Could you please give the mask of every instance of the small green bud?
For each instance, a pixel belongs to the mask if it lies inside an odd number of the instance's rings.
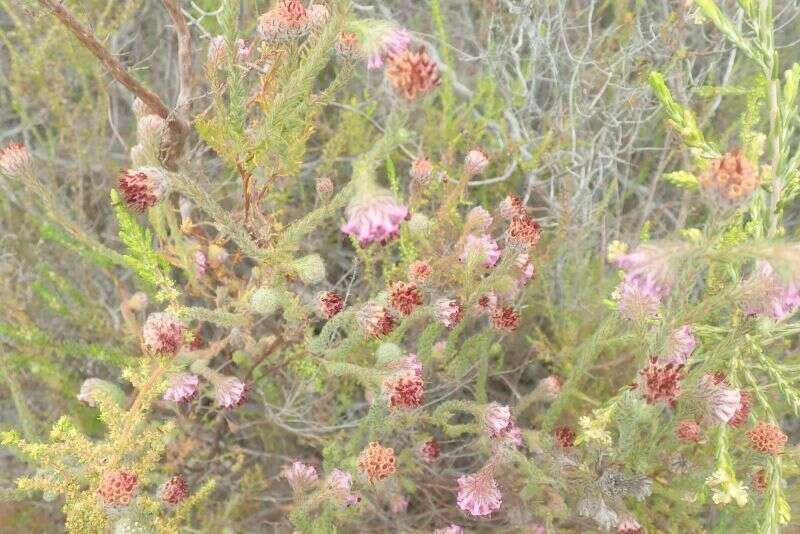
[[[321,282],[325,279],[325,266],[322,258],[317,254],[310,254],[294,261],[293,268],[303,283],[308,284],[315,284]]]
[[[408,224],[409,231],[413,234],[411,235],[419,236],[423,235],[431,229],[432,223],[430,219],[426,215],[419,213],[415,213],[411,218]]]
[[[250,307],[253,312],[265,315],[270,315],[276,312],[280,306],[280,300],[278,292],[271,288],[265,287],[261,287],[254,292],[250,299]]]
[[[401,348],[394,343],[382,343],[378,348],[376,352],[377,362],[380,364],[384,364],[401,358],[403,353]]]
[[[119,406],[124,406],[126,402],[126,395],[116,384],[97,378],[88,378],[83,383],[77,396],[78,400],[92,407],[96,407],[99,397],[103,396],[111,400]]]

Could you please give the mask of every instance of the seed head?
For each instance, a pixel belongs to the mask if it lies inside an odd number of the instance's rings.
[[[416,307],[423,303],[422,295],[414,282],[409,282],[395,281],[390,284],[390,291],[389,300],[390,304],[404,316],[410,315]]]
[[[750,440],[751,446],[755,451],[766,454],[773,455],[777,455],[781,453],[788,439],[787,435],[778,427],[767,422],[761,421],[751,430],[746,433],[747,438]]]
[[[104,474],[99,488],[97,492],[105,504],[111,506],[127,506],[131,501],[135,491],[138,486],[138,478],[136,474],[130,471],[125,470],[109,471]]]
[[[174,506],[185,500],[189,494],[189,487],[185,478],[180,474],[172,477],[162,486],[159,492],[162,502],[170,506]]]
[[[409,101],[416,99],[420,95],[428,93],[440,84],[440,78],[438,66],[429,56],[425,48],[421,46],[416,53],[408,49],[399,54],[389,57],[389,65],[386,71],[386,76],[396,91]]]
[[[378,442],[371,442],[360,454],[358,460],[358,468],[367,478],[368,482],[372,485],[393,475],[396,471],[396,458],[393,449],[382,447]]]

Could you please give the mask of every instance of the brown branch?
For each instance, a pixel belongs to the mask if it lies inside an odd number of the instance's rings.
[[[191,35],[188,26],[179,6],[175,0],[162,0],[165,8],[169,15],[172,21],[178,36],[178,58],[180,89],[176,105],[177,113],[182,120],[189,122],[188,111],[192,90],[192,50]]]
[[[76,36],[79,41],[93,54],[99,59],[113,77],[136,96],[154,113],[166,120],[169,129],[166,142],[165,151],[166,155],[164,164],[169,168],[173,166],[175,161],[183,151],[183,144],[189,132],[189,126],[187,121],[174,115],[157,94],[144,86],[130,74],[127,70],[87,28],[64,6],[60,0],[38,0],[40,4],[48,8],[59,21]]]

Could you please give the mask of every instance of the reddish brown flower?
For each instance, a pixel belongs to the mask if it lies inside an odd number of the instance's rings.
[[[119,177],[118,186],[126,204],[137,212],[142,212],[160,202],[167,194],[169,187],[168,177],[160,170],[153,167],[144,167],[139,169],[132,170],[128,169],[122,171]]]
[[[389,379],[384,381],[384,387],[388,396],[390,408],[414,408],[418,407],[422,404],[424,396],[424,383],[423,378],[416,373],[410,373]]]
[[[640,372],[642,379],[641,383],[643,396],[649,404],[654,404],[660,401],[665,403],[674,408],[678,396],[681,390],[681,381],[685,376],[683,365],[675,365],[671,363],[664,365],[660,364],[656,358],[651,358],[649,365]]]
[[[381,337],[388,334],[394,329],[395,323],[394,319],[389,311],[384,307],[374,302],[367,302],[358,314],[357,319],[363,331],[368,335],[374,337]]]
[[[342,311],[344,304],[344,298],[336,292],[331,290],[320,294],[318,298],[320,309],[326,318],[330,319]]]
[[[747,432],[746,435],[750,441],[753,449],[764,454],[777,455],[781,453],[788,439],[787,435],[778,427],[766,422],[760,421],[755,428]]]
[[[430,57],[424,47],[420,47],[416,53],[408,49],[403,52],[389,58],[389,65],[386,71],[386,75],[394,88],[404,97],[408,100],[414,100],[418,96],[432,91],[440,82],[438,66]]]
[[[520,314],[511,307],[502,307],[494,310],[492,314],[492,323],[494,327],[499,330],[512,331],[518,327],[520,320]]]
[[[138,486],[138,478],[136,474],[130,471],[124,470],[118,470],[105,473],[97,492],[105,504],[112,506],[127,506],[131,501],[135,491]]]
[[[420,446],[419,450],[422,457],[424,461],[429,462],[434,462],[439,456],[441,452],[440,447],[438,443],[434,438],[425,442]]]
[[[425,185],[430,181],[433,170],[433,163],[427,158],[422,157],[414,160],[411,165],[410,172],[411,177],[418,185]]]
[[[24,178],[32,172],[33,161],[29,151],[26,146],[18,142],[13,142],[0,149],[0,174],[4,174],[12,178]]]
[[[574,431],[569,426],[559,426],[553,429],[553,438],[555,443],[562,448],[567,449],[574,447],[576,435]]]
[[[352,59],[358,55],[359,47],[358,39],[355,33],[343,31],[338,34],[337,40],[334,45],[335,50],[339,57],[346,59]]]
[[[725,154],[720,158],[713,162],[709,170],[699,177],[700,187],[716,201],[730,203],[737,203],[749,197],[761,183],[757,167],[747,160],[740,149],[735,149]]]
[[[520,216],[515,216],[511,221],[508,228],[508,238],[510,242],[527,247],[532,248],[538,244],[541,236],[541,230],[539,224],[533,219],[524,214]]]
[[[384,480],[396,472],[396,458],[393,449],[382,447],[378,442],[371,442],[361,453],[358,459],[358,469],[366,476],[369,483],[374,484],[378,481]]]
[[[425,281],[429,277],[432,272],[432,269],[430,265],[427,261],[422,261],[418,260],[413,262],[409,265],[409,277],[413,280],[418,283]]]
[[[683,421],[679,421],[676,427],[676,435],[681,441],[692,442],[699,442],[701,438],[701,430],[699,425],[695,421],[685,420]]]
[[[752,402],[750,394],[744,391],[741,391],[740,404],[738,408],[732,417],[728,422],[728,425],[737,428],[743,425],[748,419],[751,409]]]
[[[171,478],[164,484],[160,490],[160,497],[163,502],[169,505],[174,506],[178,504],[187,498],[189,494],[189,487],[185,478],[181,475],[176,475]]]
[[[415,307],[423,304],[422,295],[414,282],[407,283],[400,281],[395,281],[390,284],[390,295],[389,299],[392,306],[396,309],[403,315],[408,315],[412,313]]]
[[[522,199],[514,195],[508,195],[499,205],[500,216],[509,221],[516,217],[525,216],[525,208]]]
[[[259,17],[257,24],[257,30],[260,36],[269,44],[279,44],[300,37],[308,32],[312,24],[307,10],[299,0],[280,0],[274,8]]]

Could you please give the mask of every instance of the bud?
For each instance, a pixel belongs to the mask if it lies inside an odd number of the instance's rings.
[[[96,378],[88,378],[82,383],[77,399],[82,402],[91,407],[96,407],[100,396],[105,396],[119,406],[124,406],[126,399],[124,392],[116,385],[110,382]]]
[[[353,59],[359,55],[359,46],[358,39],[355,33],[344,31],[338,34],[334,47],[338,57],[345,60]]]
[[[325,279],[325,266],[323,260],[319,254],[311,254],[298,259],[293,262],[293,268],[303,283],[311,285],[321,282]]]
[[[137,120],[153,112],[148,107],[140,98],[136,97],[133,99],[132,108],[133,112]]]
[[[161,501],[170,506],[174,506],[185,500],[189,494],[189,487],[185,478],[181,475],[176,475],[163,484],[158,493]]]
[[[410,175],[414,182],[420,186],[428,185],[432,176],[433,168],[432,162],[426,158],[417,158],[412,163],[410,170]]]
[[[400,359],[403,353],[402,349],[397,344],[388,342],[380,344],[376,352],[376,359],[378,364],[387,364]]]
[[[148,114],[141,118],[137,122],[137,138],[139,143],[145,147],[156,149],[160,146],[161,140],[166,129],[166,121],[158,115],[152,114]]]
[[[469,176],[474,176],[480,174],[485,170],[489,163],[488,156],[482,149],[473,149],[465,156],[464,165],[465,170]]]
[[[420,237],[424,237],[430,230],[432,226],[431,220],[425,215],[421,213],[414,213],[409,221],[408,226],[410,232],[414,235]]]
[[[254,292],[250,299],[250,309],[254,312],[266,316],[271,315],[279,309],[280,305],[280,298],[278,293],[274,289],[266,287],[261,287]]]
[[[319,196],[325,198],[329,197],[333,191],[334,187],[333,182],[329,176],[323,176],[316,179],[316,191]]]
[[[0,173],[15,179],[23,178],[32,174],[32,167],[33,165],[31,156],[26,146],[20,143],[15,142],[9,144],[5,147],[0,149]]]

